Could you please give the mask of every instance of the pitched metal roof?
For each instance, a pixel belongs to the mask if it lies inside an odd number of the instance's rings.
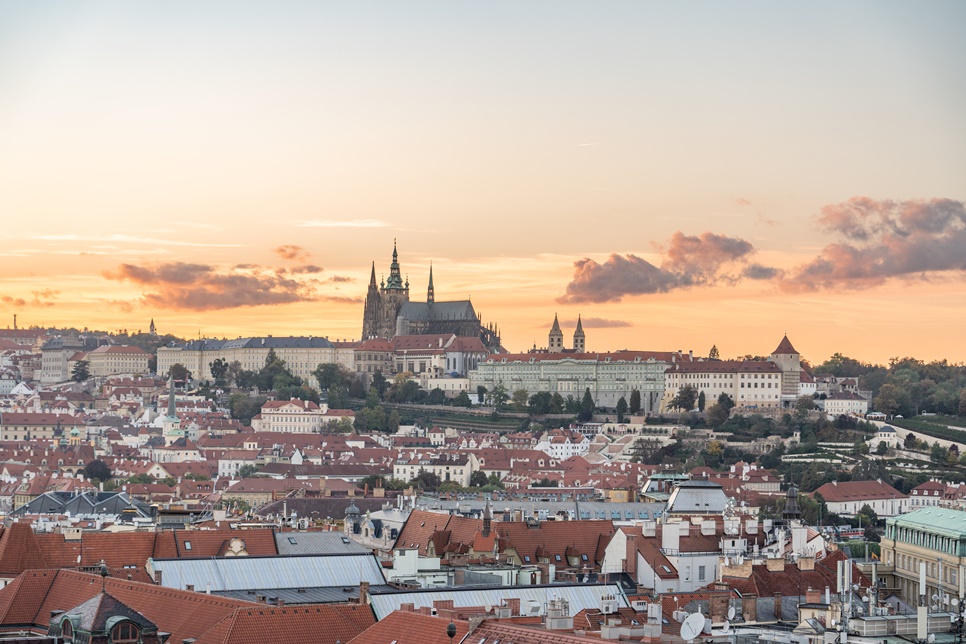
[[[231,557],[212,559],[155,559],[152,563],[154,569],[162,571],[161,586],[182,589],[191,584],[198,590],[210,588],[212,592],[258,589],[281,589],[322,587],[327,586],[357,586],[362,580],[374,585],[382,585],[386,583],[381,567],[373,554],[364,554],[264,557]]]
[[[624,607],[629,606],[619,584],[552,584],[546,585],[508,586],[485,588],[454,587],[413,591],[378,593],[370,589],[371,605],[379,621],[396,610],[401,603],[413,603],[417,610],[421,607],[433,607],[433,601],[453,600],[455,607],[500,606],[501,601],[519,597],[522,612],[528,615],[530,606],[538,607],[534,615],[543,615],[546,611],[546,603],[555,598],[562,598],[568,601],[571,613],[575,614],[581,610],[599,607],[602,595],[614,595]]]
[[[966,538],[966,512],[938,507],[930,507],[916,510],[898,517],[887,519],[888,525],[892,525],[919,530],[956,539]]]

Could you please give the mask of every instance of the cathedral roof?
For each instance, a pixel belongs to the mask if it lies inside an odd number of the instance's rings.
[[[436,302],[432,304],[421,302],[407,302],[402,305],[398,315],[410,321],[440,322],[445,321],[477,321],[477,317],[471,301],[464,300],[461,301]]]

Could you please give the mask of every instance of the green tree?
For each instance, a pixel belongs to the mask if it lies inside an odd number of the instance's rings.
[[[708,359],[710,361],[716,361],[720,360],[720,356],[719,351],[716,345],[713,345],[709,352]]]
[[[676,409],[687,412],[693,410],[697,400],[698,393],[694,387],[690,385],[686,385],[679,390],[669,403],[669,408]]]
[[[702,413],[705,409],[706,401],[706,397],[704,391],[701,391],[698,396],[697,402],[698,410]]]
[[[502,411],[510,397],[502,383],[495,386],[493,390],[488,394],[489,404],[497,409],[497,411]]]
[[[244,425],[249,427],[252,417],[260,413],[262,405],[268,400],[264,397],[251,397],[242,393],[231,394],[229,401],[229,405],[232,417],[239,420]]]
[[[551,414],[560,414],[564,413],[565,401],[559,392],[554,392],[551,396],[548,411]]]
[[[187,382],[191,377],[191,373],[182,363],[175,363],[169,368],[168,375],[175,380]]]
[[[930,450],[930,461],[937,464],[942,464],[946,463],[947,457],[947,450],[944,448],[937,441],[932,444]]]
[[[915,450],[918,445],[918,441],[914,433],[910,432],[906,434],[903,443],[903,447],[907,450]]]
[[[723,405],[719,403],[714,403],[707,409],[707,419],[712,428],[718,428],[729,419],[729,410]]]
[[[436,473],[420,469],[419,473],[411,479],[411,483],[416,486],[428,491],[436,491],[439,487],[441,483],[440,477]]]
[[[83,382],[90,378],[89,361],[85,360],[80,360],[75,363],[71,373],[71,380],[78,383]]]
[[[228,362],[223,358],[218,358],[209,363],[209,368],[216,387],[223,387],[227,385],[226,377],[229,367]]]
[[[639,390],[633,389],[631,393],[629,404],[629,413],[633,415],[638,414],[641,410],[641,395]]]
[[[518,389],[513,392],[511,399],[511,405],[515,412],[521,413],[526,412],[529,400],[529,395],[525,389]]]
[[[589,388],[586,388],[580,404],[580,410],[578,416],[578,421],[583,422],[589,421],[593,416],[595,409],[594,401]]]
[[[885,456],[888,452],[888,443],[884,442],[885,441],[880,441],[877,446],[875,453],[880,456]]]
[[[426,404],[435,405],[442,405],[446,403],[446,397],[444,392],[439,388],[437,387],[430,391],[426,398]]]
[[[559,485],[557,481],[545,477],[540,480],[534,483],[532,487],[558,487]]]
[[[243,479],[252,477],[260,470],[257,466],[250,464],[245,464],[240,467],[238,473],[239,478]]]
[[[105,482],[112,478],[112,472],[109,466],[100,459],[96,459],[89,462],[84,468],[84,474],[87,479],[92,480],[96,480],[101,482]]]
[[[373,375],[371,386],[375,388],[380,399],[384,396],[385,392],[389,385],[388,382],[380,370],[376,370]]]
[[[626,399],[622,395],[618,400],[616,405],[617,421],[619,423],[623,423],[625,419],[625,415],[628,409],[628,405]]]
[[[349,389],[355,379],[354,374],[341,364],[333,363],[321,363],[313,370],[312,375],[319,384],[320,391],[325,392],[334,387],[341,386]]]
[[[958,416],[966,416],[966,389],[963,389],[960,394],[958,406]]]
[[[397,432],[401,423],[401,419],[399,414],[397,410],[392,410],[389,415],[387,422],[387,430],[391,433]]]
[[[550,410],[552,399],[550,392],[540,391],[529,397],[528,404],[528,410],[531,415],[545,415],[551,412]]]
[[[729,394],[722,392],[717,399],[717,404],[722,405],[728,412],[735,407],[735,403]]]
[[[795,404],[795,416],[799,419],[805,419],[808,415],[809,411],[815,410],[815,403],[813,398],[809,395],[802,395],[797,398]]]
[[[472,473],[470,477],[470,487],[481,487],[485,486],[489,483],[487,475],[482,471],[479,470]]]
[[[902,406],[903,392],[896,386],[892,384],[884,384],[879,390],[878,394],[874,399],[874,403],[875,410],[887,415],[891,416],[897,413]]]
[[[468,394],[465,390],[461,390],[457,396],[452,400],[451,405],[458,407],[463,407],[468,408],[472,406],[472,402]]]

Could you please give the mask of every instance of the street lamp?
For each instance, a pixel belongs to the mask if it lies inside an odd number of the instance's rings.
[[[454,622],[450,622],[447,627],[446,632],[450,640],[451,644],[452,644],[454,638],[456,634],[456,626]]]

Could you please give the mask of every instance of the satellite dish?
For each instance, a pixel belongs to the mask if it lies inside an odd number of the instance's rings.
[[[728,633],[730,632],[730,628],[731,626],[730,621],[726,620],[723,625],[722,629],[722,633]]]
[[[955,607],[959,605],[959,599],[954,597],[951,600],[951,605]]]
[[[870,598],[866,595],[861,597],[862,601],[867,603],[868,602],[870,601]]]
[[[489,613],[492,612],[492,606],[490,605],[484,605],[485,613]]]
[[[927,642],[933,643],[934,641],[935,643],[935,635],[934,633],[930,633],[927,637]]]
[[[682,624],[680,632],[680,637],[688,642],[698,637],[704,628],[705,618],[701,613],[695,613],[689,615]]]
[[[729,608],[727,612],[727,619],[730,620],[734,619],[735,615],[735,609],[733,606]]]
[[[704,627],[702,633],[705,634],[710,635],[712,632],[712,623],[710,619],[711,618],[706,618],[704,623]]]
[[[932,601],[935,602],[939,599],[939,596],[937,594],[933,594],[931,597]]]

